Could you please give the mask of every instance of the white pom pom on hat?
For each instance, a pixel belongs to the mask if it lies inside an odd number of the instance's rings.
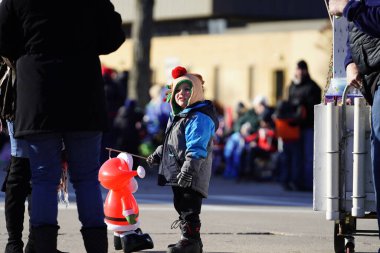
[[[130,170],[132,170],[133,166],[133,159],[131,155],[127,153],[123,152],[124,153],[121,153],[116,157],[123,160],[128,164]]]

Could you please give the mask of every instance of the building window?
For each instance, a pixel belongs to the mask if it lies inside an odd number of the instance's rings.
[[[255,93],[254,86],[254,66],[250,65],[248,69],[248,90],[247,88],[248,93],[248,97],[249,101],[252,101],[254,98],[254,91]]]
[[[283,98],[284,80],[284,71],[282,70],[275,70],[274,73],[274,96],[276,101],[277,101]]]

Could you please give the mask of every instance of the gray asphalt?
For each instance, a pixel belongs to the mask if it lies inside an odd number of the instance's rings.
[[[248,182],[238,183],[218,177],[213,177],[210,186],[210,197],[204,201],[201,217],[202,221],[201,233],[205,252],[212,253],[284,253],[304,253],[308,252],[323,253],[333,252],[333,222],[325,220],[323,212],[313,212],[312,207],[312,192],[285,192],[279,184],[272,182]],[[144,179],[138,179],[139,189],[135,196],[139,204],[141,214],[140,218],[142,230],[151,235],[155,245],[154,249],[146,251],[160,253],[166,252],[166,245],[175,242],[179,239],[179,230],[170,230],[170,225],[177,217],[171,202],[171,191],[169,187],[160,187],[156,185],[156,179],[152,172],[148,171],[148,177]],[[58,217],[60,228],[58,242],[59,249],[72,253],[81,253],[85,252],[80,232],[80,223],[78,222],[74,195],[70,194],[70,205],[66,207],[60,203],[59,217]],[[356,243],[356,252],[367,253],[376,252],[380,244],[377,238],[372,236],[355,237]],[[0,252],[2,252],[7,238],[5,226],[5,219],[0,218]],[[376,220],[358,220],[358,229],[376,229]],[[4,194],[0,193],[0,216],[4,217]],[[112,241],[112,232],[109,232],[109,252],[122,252],[113,250]],[[24,237],[26,240],[28,224],[26,220]],[[0,175],[1,181],[4,175]],[[108,192],[104,190],[104,196]],[[70,188],[70,193],[74,192]]]

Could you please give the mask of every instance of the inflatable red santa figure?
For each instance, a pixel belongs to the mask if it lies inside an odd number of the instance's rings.
[[[149,249],[153,249],[153,242],[151,238],[148,234],[142,232],[140,228],[139,217],[139,210],[137,202],[133,195],[138,190],[138,185],[135,176],[139,176],[141,178],[145,177],[145,171],[143,167],[139,166],[136,171],[132,170],[133,164],[133,159],[131,155],[126,153],[120,153],[116,158],[112,158],[106,161],[101,167],[99,173],[99,180],[102,186],[109,190],[104,206],[105,222],[107,224],[108,230],[114,231],[114,246],[116,250],[122,250],[126,253]]]

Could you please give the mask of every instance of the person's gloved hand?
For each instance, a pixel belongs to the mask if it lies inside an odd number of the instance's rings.
[[[148,166],[152,168],[154,165],[158,165],[159,163],[159,157],[156,155],[152,154],[148,156],[146,160],[146,161],[148,165]]]
[[[189,173],[185,171],[181,171],[177,176],[179,186],[180,186],[184,188],[190,187],[192,182],[192,175]]]

